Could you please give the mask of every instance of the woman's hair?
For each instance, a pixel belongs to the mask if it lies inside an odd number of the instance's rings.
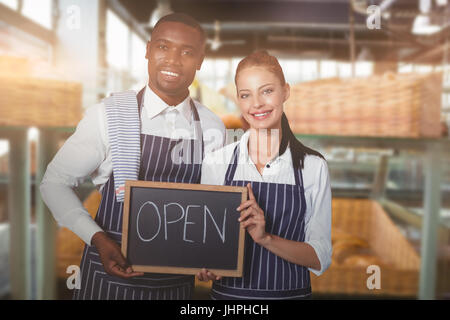
[[[287,117],[283,111],[281,122],[282,130],[282,137],[279,150],[279,155],[281,155],[285,152],[288,145],[290,145],[293,165],[295,169],[304,168],[304,159],[307,154],[317,156],[325,159],[323,155],[318,152],[303,145],[295,136],[291,129]],[[237,67],[235,78],[236,86],[239,74],[241,70],[251,67],[262,67],[276,75],[280,81],[280,82],[283,87],[286,83],[283,71],[276,57],[272,56],[266,51],[255,51],[240,61]]]

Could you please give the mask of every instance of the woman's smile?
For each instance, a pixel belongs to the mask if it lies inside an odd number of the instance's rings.
[[[272,110],[267,110],[269,111],[262,111],[264,112],[259,111],[255,113],[250,113],[255,120],[260,121],[267,119],[271,114],[272,112]]]

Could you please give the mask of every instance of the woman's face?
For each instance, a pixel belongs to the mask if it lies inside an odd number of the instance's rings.
[[[238,103],[243,116],[252,129],[277,129],[281,128],[281,119],[283,112],[283,103],[289,98],[289,86],[287,83],[283,86],[279,78],[272,72],[263,67],[256,66],[243,69],[239,72],[236,83]]]

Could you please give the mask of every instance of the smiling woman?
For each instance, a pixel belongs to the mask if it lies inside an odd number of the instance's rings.
[[[289,86],[286,82],[278,60],[263,50],[247,56],[238,65],[235,78],[238,104],[244,118],[249,123],[250,128],[237,143],[233,143],[206,155],[202,169],[202,184],[222,184],[236,186],[247,186],[249,198],[236,209],[241,212],[240,221],[241,225],[248,233],[243,277],[216,279],[216,275],[204,270],[198,274],[199,280],[215,280],[212,290],[212,298],[217,299],[302,299],[311,297],[310,271],[320,274],[326,270],[331,262],[331,193],[326,162],[321,154],[301,144],[293,134],[283,110],[285,101],[289,98]]]

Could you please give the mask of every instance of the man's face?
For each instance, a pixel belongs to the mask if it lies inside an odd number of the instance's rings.
[[[164,22],[153,31],[151,40],[147,44],[147,49],[146,58],[148,61],[149,85],[163,100],[173,101],[179,103],[178,99],[184,99],[188,93],[188,88],[193,81],[197,70],[199,70],[203,61],[204,55],[204,45],[200,33],[194,28],[178,22]]]

